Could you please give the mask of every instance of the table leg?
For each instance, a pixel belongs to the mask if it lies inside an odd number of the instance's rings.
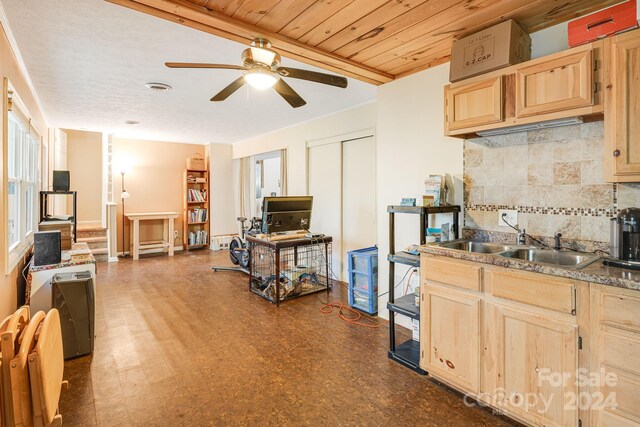
[[[174,218],[170,218],[167,220],[168,224],[168,231],[169,237],[168,235],[169,251],[169,256],[173,256],[174,254],[174,246],[173,242],[174,232]]]
[[[329,302],[330,291],[331,285],[331,278],[329,268],[329,258],[328,247],[329,243],[325,242],[325,272],[326,276],[327,296],[327,302]]]
[[[73,226],[73,231],[74,235],[73,239],[74,243],[77,243],[77,233],[78,235],[77,228],[77,194],[78,193],[74,192],[72,193],[73,197],[73,219],[74,217]]]
[[[168,252],[170,243],[169,236],[169,232],[168,228],[169,228],[168,222],[169,224],[169,219],[165,218],[164,220],[163,218],[163,243],[167,244],[166,248]],[[162,251],[165,252],[165,248],[163,246]]]
[[[279,249],[275,249],[275,292],[275,300],[276,306],[279,306],[280,290],[280,251]]]
[[[139,258],[139,250],[140,246],[139,237],[139,219],[134,219],[133,223],[132,234],[132,238],[131,238],[133,246],[133,260],[138,260]]]

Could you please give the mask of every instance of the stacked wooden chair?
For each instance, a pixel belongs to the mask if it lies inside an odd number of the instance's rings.
[[[62,340],[59,313],[54,308],[47,314],[41,311],[30,317],[29,307],[24,306],[0,323],[0,417],[2,426],[11,427],[52,426],[62,425],[62,417],[58,412],[58,404],[62,386],[67,383],[62,380],[63,364]]]

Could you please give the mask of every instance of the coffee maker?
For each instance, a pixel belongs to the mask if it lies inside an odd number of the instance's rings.
[[[610,253],[611,259],[606,259],[605,264],[619,267],[640,269],[640,209],[636,208],[628,208],[620,211],[616,218],[611,218]]]

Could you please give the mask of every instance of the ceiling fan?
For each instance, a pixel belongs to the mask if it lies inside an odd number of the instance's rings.
[[[211,101],[223,101],[246,83],[257,89],[264,90],[272,87],[294,108],[301,107],[307,103],[281,78],[286,77],[305,80],[342,88],[347,88],[347,79],[343,77],[307,70],[280,66],[281,56],[275,51],[271,49],[271,44],[267,39],[257,38],[251,43],[251,47],[242,51],[242,65],[195,63],[184,63],[168,62],[164,64],[170,68],[197,68],[230,69],[243,70],[243,75],[234,81],[211,98]]]

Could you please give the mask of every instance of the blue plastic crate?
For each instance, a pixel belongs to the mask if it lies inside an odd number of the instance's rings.
[[[378,310],[378,251],[377,247],[369,247],[348,252],[349,292],[349,302],[350,306],[369,314],[376,314]]]

